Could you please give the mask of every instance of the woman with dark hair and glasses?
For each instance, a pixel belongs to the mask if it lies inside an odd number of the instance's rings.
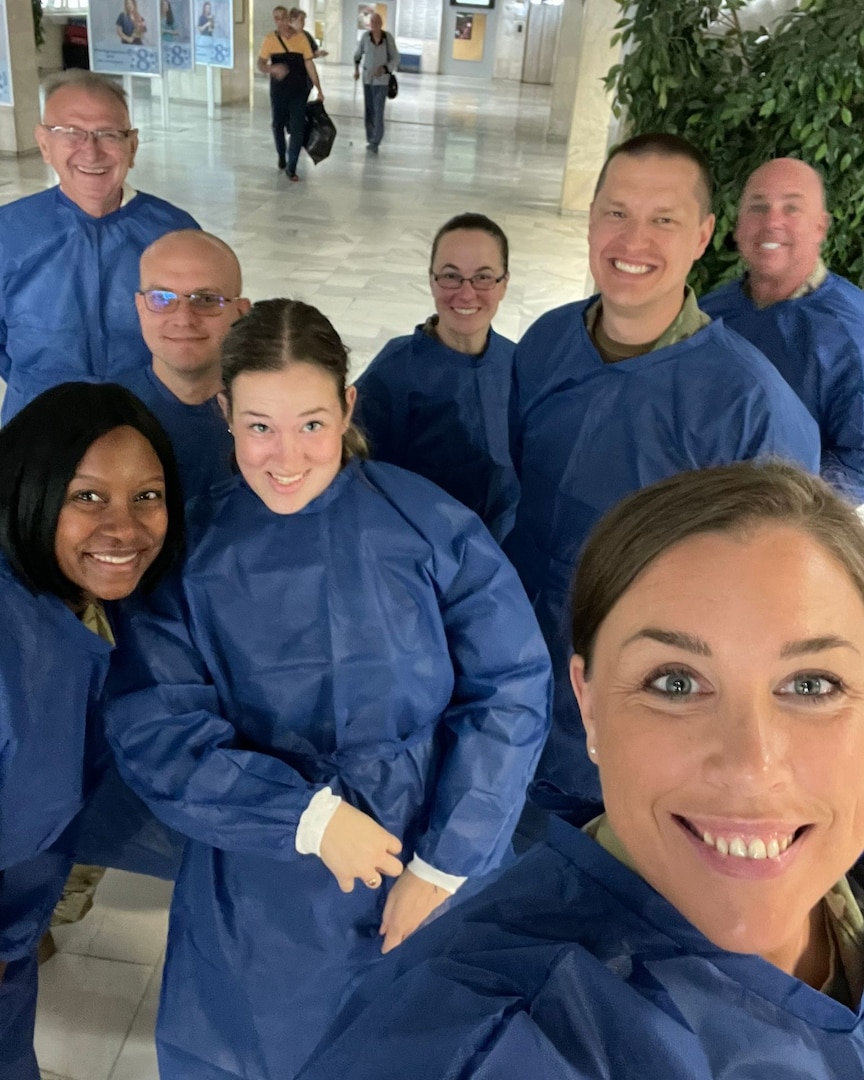
[[[57,843],[96,786],[104,755],[104,737],[100,733],[99,704],[114,639],[104,602],[124,599],[140,585],[151,587],[179,552],[182,542],[182,500],[170,443],[153,415],[127,390],[112,384],[66,383],[43,393],[0,429],[0,592],[4,626],[0,639],[0,1075],[6,1080],[40,1080],[32,1043],[37,982],[36,947],[47,927],[71,863],[66,846]]]
[[[584,800],[563,802],[547,836],[485,892],[451,911],[372,974],[321,1045],[320,1060],[302,1074],[303,1080],[446,1078],[466,1080],[850,1080],[864,1076],[864,570],[864,524],[824,481],[782,463],[741,463],[675,476],[631,495],[606,514],[589,536],[572,585],[572,686],[581,708],[589,759],[598,770],[604,806],[586,814]]]
[[[223,345],[224,406],[233,431],[239,475],[190,505],[188,554],[179,590],[158,590],[149,616],[135,617],[120,643],[116,673],[126,692],[109,711],[108,728],[122,776],[163,821],[190,837],[175,890],[157,1039],[161,1080],[222,1076],[258,1080],[291,1080],[315,1045],[356,977],[406,937],[468,878],[475,883],[504,860],[547,729],[550,664],[533,615],[511,567],[477,517],[426,480],[391,466],[365,462],[363,440],[350,421],[356,392],[346,385],[348,351],[320,311],[294,300],[261,301],[230,329]]]
[[[432,247],[429,276],[436,312],[410,336],[391,339],[356,382],[357,394],[356,422],[368,438],[373,459],[398,465],[427,477],[478,514],[500,544],[512,526],[520,488],[510,457],[507,421],[514,344],[490,327],[508,284],[508,240],[499,226],[483,214],[465,213],[451,219],[436,234]]]

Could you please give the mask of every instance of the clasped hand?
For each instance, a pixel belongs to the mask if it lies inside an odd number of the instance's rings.
[[[445,890],[420,879],[410,871],[404,870],[401,861],[396,857],[402,850],[401,841],[366,814],[343,801],[336,810],[323,833],[320,845],[320,857],[337,881],[341,890],[347,893],[353,891],[357,878],[368,888],[380,888],[383,875],[399,878],[391,890],[384,907],[379,933],[383,938],[382,953],[387,953],[403,942],[450,894]]]

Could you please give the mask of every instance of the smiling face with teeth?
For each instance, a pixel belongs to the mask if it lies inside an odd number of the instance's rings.
[[[760,303],[773,303],[787,298],[800,287],[816,267],[830,220],[824,204],[824,189],[818,173],[804,162],[792,159],[778,159],[758,168],[748,180],[741,198],[735,236],[741,255],[748,267],[750,285],[754,298]]]
[[[684,157],[649,154],[635,156],[622,152],[610,160],[589,212],[589,264],[602,300],[602,318],[605,331],[615,341],[630,344],[654,342],[677,317],[683,303],[686,280],[694,261],[702,255],[714,230],[714,215],[705,213],[699,189],[701,178],[696,163]]]
[[[457,290],[446,290],[437,285],[430,274],[430,286],[438,317],[437,333],[443,343],[450,348],[468,355],[479,355],[485,350],[491,323],[507,290],[507,279],[502,281],[489,290],[477,290],[466,280]],[[432,274],[451,272],[467,278],[480,274],[490,274],[496,278],[505,273],[501,247],[491,235],[478,229],[456,229],[441,236],[436,248]]]
[[[864,604],[846,569],[823,546],[801,530],[770,522],[741,534],[699,534],[676,544],[650,563],[616,602],[598,630],[589,679],[579,656],[573,660],[572,675],[588,738],[596,753],[609,821],[641,874],[714,943],[728,950],[759,955],[798,975],[820,949],[823,918],[819,901],[856,860],[864,845]]]
[[[70,145],[59,135],[48,132],[45,128],[57,125],[87,130],[129,130],[130,122],[128,112],[120,100],[110,94],[72,86],[64,86],[54,92],[46,102],[43,124],[36,128],[36,139],[43,158],[58,174],[61,189],[66,196],[92,217],[100,217],[119,209],[122,188],[137,151],[137,133],[133,133],[122,143],[115,145],[89,138],[83,146]]]
[[[328,488],[343,466],[343,436],[348,428],[356,396],[354,386],[346,388],[346,402],[341,401],[336,381],[329,372],[314,364],[294,361],[279,371],[248,371],[237,376],[232,382],[230,410],[226,415],[233,429],[237,464],[248,485],[275,514],[297,513]]]
[[[77,466],[58,519],[54,544],[58,566],[67,579],[79,588],[86,599],[117,600],[129,595],[158,556],[166,536],[168,520],[163,469],[155,450],[143,435],[131,427],[118,427],[93,442]]]

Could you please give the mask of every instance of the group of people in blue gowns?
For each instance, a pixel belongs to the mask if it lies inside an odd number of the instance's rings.
[[[860,526],[828,489],[787,466],[719,468],[773,456],[822,474],[861,501],[857,413],[836,403],[859,397],[852,287],[834,276],[775,307],[770,330],[745,283],[717,293],[700,314],[685,274],[711,238],[710,177],[700,155],[676,136],[643,136],[614,151],[599,180],[588,237],[597,295],[542,316],[515,345],[491,327],[510,280],[508,237],[483,213],[458,214],[435,235],[428,270],[435,315],[386,346],[352,387],[343,343],[322,312],[295,300],[244,301],[236,258],[219,239],[199,232],[200,245],[228,252],[227,278],[210,297],[178,251],[195,220],[156,197],[124,192],[98,217],[59,188],[0,209],[0,373],[8,382],[0,450],[0,574],[12,631],[0,650],[0,1069],[3,1080],[34,1080],[35,951],[73,856],[176,878],[157,1038],[161,1080],[326,1080],[348,1070],[362,1077],[707,1077],[744,1074],[757,1063],[789,1077],[855,1075],[863,1063],[856,942],[864,933],[855,884],[844,879],[864,835],[822,836],[823,820],[804,820],[782,836],[772,823],[841,797],[824,778],[789,805],[744,798],[752,769],[718,786],[740,794],[711,802],[697,786],[657,813],[639,785],[662,770],[649,751],[619,770],[631,741],[596,704],[613,661],[606,638],[642,575],[666,566],[670,520],[685,549],[707,531],[718,566],[733,566],[727,531],[747,549],[723,599],[769,640],[758,595],[746,596],[764,554],[749,532],[810,541],[839,560],[851,641],[858,641]],[[722,860],[783,860],[787,848],[813,873],[806,890],[776,884],[777,910],[820,931],[789,964],[755,932],[740,947],[709,901],[735,878],[762,872]],[[640,636],[667,650],[632,691],[644,718],[668,708],[664,733],[698,697],[703,719],[719,698],[694,658],[728,642],[709,619],[667,627],[647,601]],[[221,341],[221,369],[205,400],[183,400],[165,377],[153,328],[173,310],[207,321]],[[596,676],[571,611],[609,585],[604,562],[625,563],[654,528],[657,545],[595,618]],[[771,700],[822,698],[826,716],[851,680],[825,667],[786,668]],[[548,840],[511,869],[511,842],[534,774],[534,801],[557,812]],[[17,524],[43,486],[38,552],[52,568],[43,583],[22,572]],[[136,265],[165,233],[173,235],[176,273]],[[105,485],[74,487],[76,471],[94,452]],[[656,218],[657,190],[677,207],[679,230]],[[703,881],[704,908],[667,869],[679,860],[681,881]],[[847,545],[838,549],[816,526],[817,505]],[[713,841],[714,818],[729,822],[735,852]],[[162,512],[139,546],[129,522]],[[731,489],[740,496],[729,516],[708,517]],[[95,522],[61,540],[72,511]],[[851,773],[861,755],[850,734],[843,769]],[[39,428],[42,449],[21,449],[29,428]],[[699,594],[682,554],[681,588]],[[808,340],[808,358],[775,359]],[[810,562],[787,566],[788,590]]]

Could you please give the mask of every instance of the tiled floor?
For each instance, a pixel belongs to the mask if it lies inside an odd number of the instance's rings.
[[[467,209],[485,211],[503,226],[511,241],[511,283],[495,324],[499,332],[517,338],[543,310],[584,295],[587,271],[585,216],[563,218],[557,213],[565,148],[546,139],[548,88],[465,79],[404,76],[397,101],[388,104],[386,139],[377,158],[364,151],[361,92],[355,90],[349,68],[321,65],[327,106],[339,130],[332,157],[317,168],[301,163],[304,182],[294,186],[278,171],[269,136],[266,86],[258,85],[254,109],[227,109],[210,122],[201,106],[172,106],[171,131],[158,130],[159,108],[137,102],[134,121],[142,130],[142,144],[131,182],[191,210],[205,227],[225,238],[239,253],[251,298],[293,295],[320,306],[351,346],[357,373],[391,336],[407,333],[431,311],[426,274],[431,236],[449,216]],[[81,924],[57,931],[59,953],[42,967],[37,1049],[46,1076],[75,1080],[157,1080],[152,1040],[170,888],[153,880],[110,872],[100,885],[95,908]],[[3,163],[0,203],[50,185],[54,178],[37,157]]]

